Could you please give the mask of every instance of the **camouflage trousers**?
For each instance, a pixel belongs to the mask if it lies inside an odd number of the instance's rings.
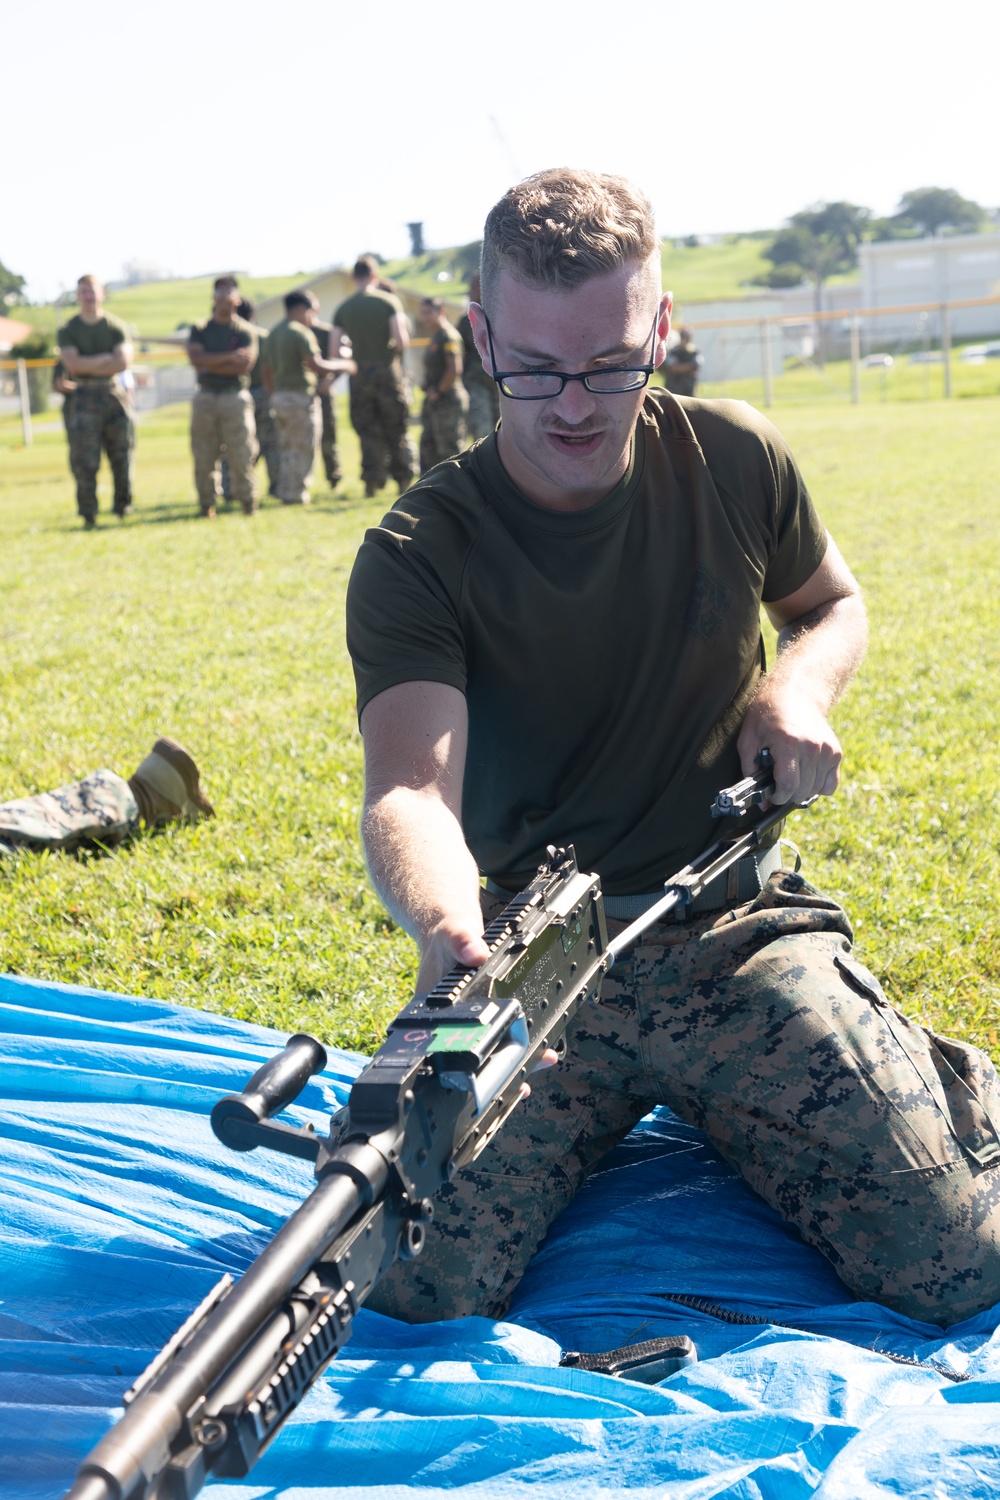
[[[321,421],[318,397],[307,392],[274,391],[271,398],[271,412],[278,440],[279,456],[279,480],[276,493],[284,504],[308,504],[310,499],[308,487],[315,460],[315,451],[321,435]]]
[[[247,390],[215,391],[200,389],[192,399],[191,440],[196,486],[201,514],[208,514],[213,510],[219,497],[217,466],[222,455],[226,457],[233,496],[248,514],[257,509],[254,469],[257,451],[252,398]]]
[[[437,464],[461,452],[467,444],[466,415],[468,410],[469,398],[463,386],[453,385],[447,392],[431,401],[425,398],[422,413],[422,430],[420,444],[420,465],[422,474]]]
[[[469,402],[467,418],[467,425],[470,438],[475,441],[487,436],[494,431],[500,418],[498,386],[491,380],[487,382],[470,376],[465,382]]]
[[[326,480],[331,489],[335,489],[341,480],[342,476],[337,445],[337,435],[333,391],[320,392],[319,399],[322,424],[320,446]]]
[[[702,1130],[749,1185],[828,1258],[851,1293],[921,1320],[948,1325],[1000,1301],[1000,1082],[991,1061],[972,1047],[937,1037],[892,1010],[875,978],[851,956],[851,929],[842,910],[796,875],[779,869],[753,903],[676,925],[652,927],[605,981],[598,1003],[584,1008],[567,1036],[566,1061],[532,1079],[532,1096],[517,1108],[475,1164],[439,1191],[424,1253],[413,1263],[397,1265],[368,1302],[375,1309],[410,1322],[477,1314],[502,1316],[534,1250],[594,1165],[654,1106],[664,1104]],[[503,904],[485,896],[488,918]]]
[[[361,445],[361,477],[367,488],[380,490],[390,475],[403,491],[416,478],[416,461],[409,435],[409,391],[407,379],[398,362],[389,365],[361,364],[350,380],[350,418]]]
[[[249,388],[254,410],[254,421],[258,450],[256,462],[263,456],[268,477],[268,489],[275,495],[279,476],[279,457],[276,434],[270,412],[270,396],[264,386]],[[223,455],[220,466],[222,495],[228,501],[233,498],[232,484],[227,456]]]
[[[15,847],[26,847],[35,850],[71,850],[86,842],[110,846],[117,844],[134,832],[139,822],[139,806],[127,781],[109,769],[99,769],[82,780],[60,788],[0,804],[0,855],[12,853]]]
[[[112,472],[114,487],[113,509],[116,514],[123,514],[132,501],[132,465],[134,450],[134,426],[128,405],[114,389],[102,384],[87,385],[82,379],[63,410],[69,445],[69,459],[71,471],[76,481],[78,513],[85,518],[95,518],[98,510],[97,481],[102,452],[107,454]]]

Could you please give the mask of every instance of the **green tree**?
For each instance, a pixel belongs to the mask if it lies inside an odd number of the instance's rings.
[[[894,220],[903,229],[917,230],[931,236],[946,227],[958,231],[964,230],[974,232],[981,228],[986,218],[986,212],[981,205],[960,195],[956,190],[933,187],[926,187],[909,191],[901,197]]]
[[[14,305],[23,300],[23,290],[26,280],[21,276],[11,271],[0,260],[0,304],[8,307]]]
[[[809,280],[814,285],[814,303],[817,313],[822,312],[822,286],[832,276],[849,271],[857,265],[858,248],[872,217],[869,209],[844,201],[818,203],[789,217],[785,228],[777,232],[763,253],[771,263],[771,270],[757,279],[757,283],[773,287],[792,286]],[[823,359],[822,323],[817,322],[817,350],[821,364]]]

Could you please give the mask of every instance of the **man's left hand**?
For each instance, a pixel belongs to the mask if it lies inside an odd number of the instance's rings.
[[[763,748],[769,750],[774,760],[775,791],[771,801],[774,805],[804,802],[818,795],[832,795],[838,786],[842,753],[839,741],[824,713],[808,698],[768,686],[766,679],[746,715],[737,744],[744,776],[754,775],[761,768],[758,759]]]

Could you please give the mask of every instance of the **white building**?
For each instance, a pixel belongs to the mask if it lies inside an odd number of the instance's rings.
[[[990,233],[864,243],[859,250],[863,305],[871,308],[954,301],[1000,296],[1000,233]],[[994,336],[1000,332],[1000,303],[989,306],[952,310],[951,317],[951,338]],[[879,318],[880,325],[897,337],[906,336],[906,329],[913,326],[913,314]]]
[[[860,330],[860,352],[901,349],[940,342],[942,335],[941,303],[1000,296],[1000,233],[862,243],[859,249],[860,279],[826,285],[822,288],[822,311],[845,314],[823,322],[823,350],[828,358],[845,358],[850,353],[851,313],[860,309],[932,306],[926,311],[897,312],[862,318]],[[690,303],[683,298],[683,285],[676,288],[681,305],[681,320],[695,325],[695,340],[704,357],[703,380],[714,383],[762,376],[764,355],[761,320],[796,319],[770,327],[772,372],[778,376],[788,357],[810,358],[816,351],[815,292],[811,285],[752,293],[735,300]],[[951,310],[950,314],[951,340],[1000,336],[1000,304]],[[727,322],[729,327],[700,325]]]

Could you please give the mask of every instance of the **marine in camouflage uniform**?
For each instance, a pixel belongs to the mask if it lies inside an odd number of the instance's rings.
[[[252,399],[248,389],[250,374],[259,354],[255,326],[237,316],[236,309],[242,299],[234,277],[218,277],[213,290],[214,308],[212,318],[192,328],[187,353],[198,372],[199,388],[192,401],[191,442],[200,513],[203,518],[214,518],[219,494],[218,464],[225,455],[233,495],[248,516],[257,511],[254,467],[258,452]]]
[[[513,371],[518,350],[539,350],[539,362],[504,400],[501,429],[422,481],[365,537],[348,590],[348,639],[356,671],[369,791],[362,822],[368,862],[397,919],[421,941],[423,991],[451,964],[483,961],[482,922],[529,879],[549,843],[575,842],[582,868],[599,872],[612,934],[653,905],[668,878],[719,836],[708,811],[714,791],[748,772],[763,747],[773,749],[778,803],[834,791],[841,752],[826,717],[860,656],[865,631],[858,587],[824,529],[786,444],[765,419],[742,403],[704,402],[643,387],[667,340],[669,304],[663,299],[647,344],[659,250],[647,201],[622,179],[558,171],[518,184],[487,218],[484,265],[496,256],[497,364]],[[657,922],[622,958],[567,1034],[563,1061],[532,1079],[532,1091],[473,1165],[440,1190],[421,1259],[393,1269],[368,1305],[411,1321],[504,1311],[535,1247],[598,1160],[655,1104],[700,1127],[749,1184],[830,1261],[851,1293],[945,1327],[1000,1301],[1000,1083],[991,1061],[973,1047],[933,1035],[892,1009],[875,977],[851,953],[851,927],[839,906],[778,862],[774,847],[751,856],[712,883],[682,920]],[[595,252],[593,239],[573,242],[599,196],[599,227],[646,224],[643,246],[581,281],[564,256]],[[563,427],[589,404],[620,445],[617,483],[607,452],[557,448]],[[765,675],[759,619],[763,602],[780,631],[777,669]],[[607,348],[635,349],[603,378],[596,363]],[[570,387],[561,374],[594,366],[597,387]]]
[[[494,430],[500,418],[499,394],[495,381],[484,367],[476,345],[470,317],[467,311],[458,322],[457,329],[463,343],[463,361],[462,380],[468,395],[467,427],[469,435],[474,441],[486,436]],[[470,298],[477,303],[480,297],[480,277],[477,271],[470,279]]]
[[[59,365],[75,387],[64,409],[71,470],[77,483],[77,509],[87,527],[95,526],[98,508],[97,481],[102,452],[107,454],[114,482],[114,514],[123,518],[132,508],[132,469],[134,449],[134,428],[130,405],[115,376],[127,369],[131,354],[128,331],[120,320],[101,311],[103,289],[95,277],[81,277],[77,290],[81,311],[58,330]]]
[[[690,328],[680,327],[678,342],[668,349],[661,371],[665,387],[675,394],[689,396],[696,395],[700,369],[704,359],[694,342]]]
[[[109,769],[99,769],[81,780],[56,789],[0,804],[0,855],[11,855],[17,850],[69,852],[81,846],[115,847],[142,825],[151,828],[173,821],[192,822],[215,813],[200,787],[199,768],[185,748],[169,737],[161,737],[128,781]]]
[[[308,504],[310,499],[308,485],[321,432],[321,420],[317,390],[318,381],[355,371],[354,361],[337,355],[331,358],[322,357],[312,327],[319,306],[312,293],[299,289],[285,295],[286,318],[271,331],[265,349],[264,370],[265,380],[271,393],[271,410],[278,436],[280,452],[280,471],[278,493],[284,504]]]
[[[255,306],[244,297],[237,311],[239,316],[253,325],[258,340],[258,358],[249,376],[249,393],[253,404],[254,424],[258,449],[255,464],[263,457],[268,477],[269,492],[275,496],[279,474],[279,455],[276,433],[270,411],[270,397],[263,380],[263,347],[267,337],[267,330],[255,323]],[[222,494],[227,502],[232,500],[233,494],[228,460],[224,454],[220,465]]]
[[[420,454],[421,473],[425,474],[430,468],[461,451],[467,443],[466,417],[469,404],[468,394],[462,382],[462,341],[458,332],[445,316],[441,300],[430,298],[421,303],[422,320],[431,331],[425,354],[425,375]]]
[[[350,381],[350,418],[361,445],[361,475],[368,497],[377,493],[391,476],[403,492],[417,475],[415,457],[409,435],[410,392],[401,357],[409,339],[404,311],[396,295],[378,289],[378,266],[371,257],[360,257],[353,270],[357,291],[337,308],[333,318],[336,332],[350,341],[357,368]]]

